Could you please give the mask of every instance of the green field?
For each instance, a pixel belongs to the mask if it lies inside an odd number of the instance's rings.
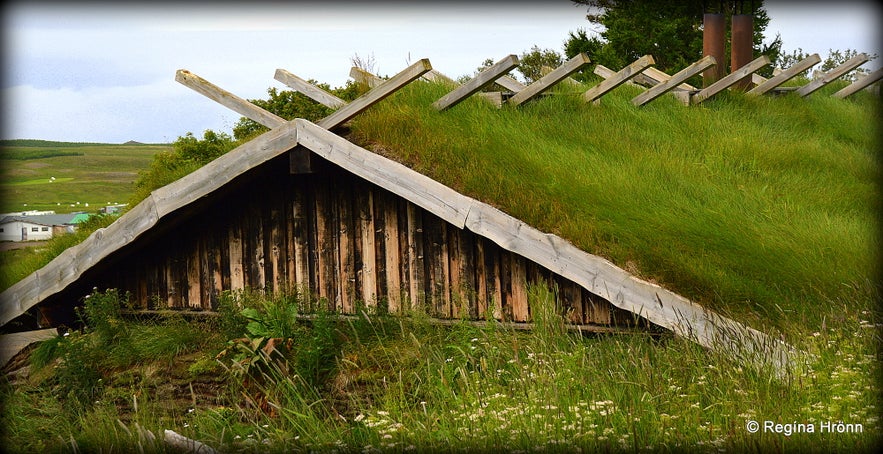
[[[53,210],[59,213],[79,211],[94,211],[107,204],[126,203],[133,192],[138,173],[147,168],[157,152],[169,150],[172,146],[159,144],[128,144],[124,145],[83,143],[55,142],[36,140],[0,140],[0,212],[10,212],[26,210]]]

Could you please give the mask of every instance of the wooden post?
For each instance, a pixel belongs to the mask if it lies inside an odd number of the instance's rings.
[[[764,94],[810,68],[821,61],[819,54],[813,54],[788,68],[772,78],[762,81],[752,89],[746,93],[756,95]]]
[[[642,73],[645,78],[655,82],[651,86],[655,86],[658,84],[669,80],[673,77],[662,71],[652,66],[645,69]],[[674,87],[675,90],[694,91],[698,91],[699,89],[683,82]],[[717,60],[713,60],[716,64]]]
[[[660,83],[632,99],[632,103],[636,106],[641,106],[653,100],[667,92],[676,88],[683,81],[705,70],[716,63],[714,57],[709,55],[694,63],[677,73],[668,80]]]
[[[865,88],[875,82],[883,78],[883,68],[880,68],[864,76],[854,82],[848,86],[840,90],[832,95],[833,97],[842,99],[851,95]]]
[[[193,90],[244,116],[262,125],[272,129],[284,124],[286,120],[259,107],[227,91],[184,69],[181,69],[176,72],[175,80]]]
[[[504,58],[490,67],[482,71],[469,81],[450,92],[432,104],[432,107],[440,111],[450,108],[464,100],[464,99],[486,87],[517,66],[518,62],[518,57],[513,54]]]
[[[509,103],[516,106],[525,102],[540,94],[554,85],[563,80],[589,63],[590,63],[589,57],[584,53],[580,53],[562,65],[533,83],[509,99]]]
[[[865,54],[861,53],[848,60],[835,68],[796,90],[797,94],[803,97],[807,96],[833,81],[839,78],[852,70],[868,61],[869,57]]]
[[[338,108],[347,105],[345,101],[321,89],[291,73],[283,69],[277,69],[274,76],[276,80],[283,83],[296,91],[301,93],[327,107],[332,108]]]
[[[319,121],[317,125],[326,129],[332,129],[342,124],[371,106],[387,97],[405,85],[418,78],[425,73],[432,69],[431,65],[428,59],[422,59],[420,60],[350,103],[342,107],[327,117]]]
[[[748,75],[769,64],[770,60],[768,56],[763,55],[721,79],[692,96],[691,101],[693,104],[697,104],[713,96],[738,82]]]
[[[602,96],[640,73],[649,66],[656,63],[651,55],[645,55],[612,76],[606,79],[599,84],[585,92],[584,99],[588,102],[594,101]]]

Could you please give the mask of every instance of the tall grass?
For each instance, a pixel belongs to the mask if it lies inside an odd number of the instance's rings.
[[[819,327],[828,300],[850,298],[873,299],[875,290],[872,282],[880,242],[875,228],[879,203],[876,127],[879,121],[876,98],[864,92],[852,100],[835,100],[822,93],[806,99],[793,96],[763,97],[723,94],[698,106],[685,107],[669,96],[638,109],[628,101],[641,90],[625,85],[603,98],[600,106],[585,104],[576,93],[556,93],[518,108],[496,109],[475,97],[441,114],[429,106],[447,90],[434,84],[409,84],[403,91],[353,120],[354,139],[373,145],[376,150],[546,231],[561,235],[583,249],[602,256],[708,306],[756,323],[778,327],[795,318],[812,329]]]

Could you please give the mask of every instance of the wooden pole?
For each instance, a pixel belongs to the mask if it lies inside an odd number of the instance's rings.
[[[722,14],[705,13],[703,17],[703,56],[712,56],[718,64],[709,68],[703,72],[703,87],[707,87],[723,77],[726,72],[725,45],[725,16]]]

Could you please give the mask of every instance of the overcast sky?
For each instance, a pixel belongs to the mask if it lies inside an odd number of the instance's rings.
[[[302,77],[341,86],[346,82],[353,56],[374,59],[376,73],[391,76],[421,58],[428,58],[435,69],[452,77],[471,74],[487,57],[496,61],[510,54],[520,54],[535,45],[561,52],[569,31],[588,27],[585,7],[561,0],[529,2],[426,2],[411,6],[406,2],[357,3],[222,3],[214,7],[207,3],[116,4],[112,3],[5,3],[3,8],[2,123],[2,138],[26,138],[52,140],[119,143],[131,140],[151,143],[170,142],[190,131],[200,136],[205,129],[229,132],[240,116],[174,81],[176,69],[186,69],[244,98],[265,98],[267,87],[286,88],[272,78],[277,67]],[[805,2],[766,0],[766,8],[771,20],[765,34],[771,41],[780,32],[786,52],[799,48],[826,58],[829,48],[881,54],[879,29],[881,9],[873,2]],[[880,67],[879,59],[865,66]]]

